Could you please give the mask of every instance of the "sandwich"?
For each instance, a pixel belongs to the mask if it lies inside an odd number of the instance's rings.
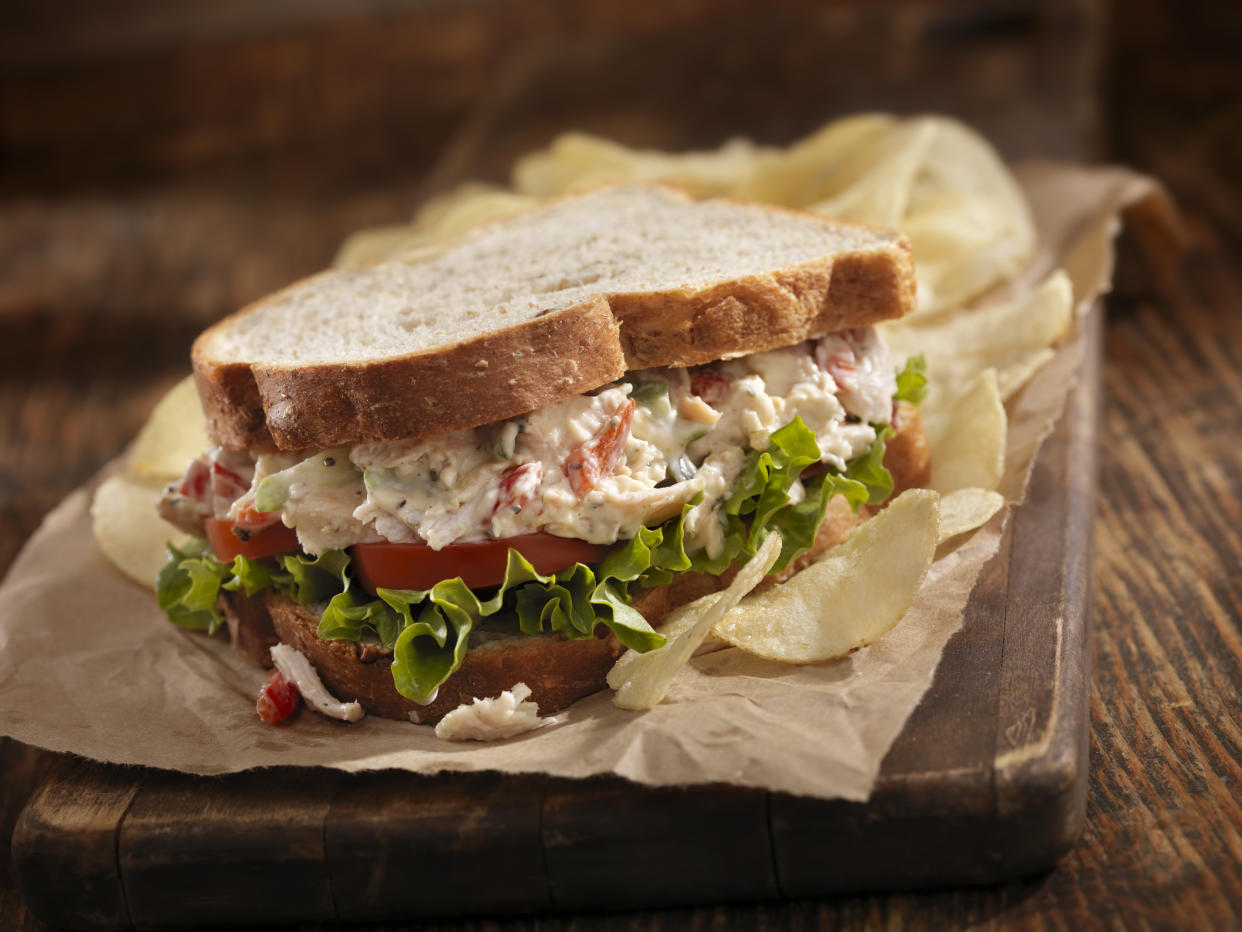
[[[617,186],[568,197],[379,264],[314,275],[219,322],[194,342],[192,366],[212,445],[165,491],[158,510],[195,540],[171,550],[156,591],[171,621],[196,631],[228,629],[239,654],[275,670],[260,695],[260,715],[279,722],[301,696],[337,718],[373,714],[431,724],[465,703],[517,688],[547,714],[599,690],[621,652],[660,649],[659,621],[674,607],[724,587],[772,533],[780,536],[779,554],[761,586],[776,585],[842,539],[895,492],[927,484],[929,457],[916,406],[924,383],[918,361],[893,361],[873,326],[914,309],[914,278],[909,243],[897,232],[829,220],[819,215],[735,201],[696,201],[666,186]]]

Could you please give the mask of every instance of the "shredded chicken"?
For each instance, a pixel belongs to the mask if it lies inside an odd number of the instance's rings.
[[[472,702],[463,704],[443,717],[435,728],[436,737],[445,740],[469,740],[484,741],[508,738],[556,722],[555,718],[539,718],[537,703],[528,700],[532,690],[524,683],[517,683],[509,690],[503,692],[496,698],[475,698]]]
[[[271,648],[271,656],[274,665],[287,680],[295,684],[303,699],[314,710],[330,717],[354,723],[361,719],[365,713],[358,701],[342,702],[331,695],[320,679],[318,674],[305,656],[294,648],[284,644],[277,644]]]

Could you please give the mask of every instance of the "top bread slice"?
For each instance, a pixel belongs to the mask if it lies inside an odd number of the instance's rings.
[[[727,200],[697,201],[667,186],[616,186],[561,200],[477,229],[448,244],[364,268],[327,271],[305,279],[221,321],[199,337],[192,350],[193,365],[211,440],[228,448],[300,450],[408,437],[432,436],[512,417],[596,388],[636,368],[693,365],[785,346],[830,332],[902,316],[914,308],[913,260],[907,239],[893,231],[834,221],[814,214]]]

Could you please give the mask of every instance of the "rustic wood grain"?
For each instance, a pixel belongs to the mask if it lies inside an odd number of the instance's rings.
[[[504,94],[515,61],[532,60],[518,103],[499,115],[523,148],[542,143],[556,130],[576,126],[628,137],[628,142],[677,146],[723,141],[743,127],[755,138],[782,141],[822,123],[827,116],[866,107],[925,108],[951,99],[975,122],[991,124],[1007,145],[1063,154],[1099,123],[1081,90],[1091,79],[1091,44],[1075,40],[1098,25],[1093,5],[1081,2],[897,2],[863,5],[797,0],[770,3],[693,0],[676,4],[619,4],[606,0],[554,0],[543,4],[393,2],[382,14],[370,3],[340,5],[336,12],[278,18],[260,4],[248,13],[232,2],[210,17],[205,4],[130,3],[128,30],[95,4],[72,2],[70,15],[47,16],[39,2],[7,3],[0,24],[0,66],[6,70],[10,92],[0,96],[0,139],[7,143],[9,183],[55,189],[69,181],[124,182],[185,172],[212,177],[256,176],[284,185],[272,164],[293,154],[302,180],[352,186],[400,171],[400,158],[431,158],[480,101]],[[488,167],[502,173],[508,162],[492,161]]]
[[[324,854],[324,823],[340,774],[316,771],[309,780],[294,770],[284,770],[278,787],[264,771],[253,771],[216,779],[187,779],[181,774],[155,773],[145,777],[115,834],[112,855],[123,882],[125,907],[135,928],[155,928],[171,925],[209,925],[238,919],[238,904],[244,904],[246,920],[258,924],[298,921],[336,915]],[[204,866],[210,864],[220,883],[202,884]],[[288,843],[273,849],[269,840],[278,833]],[[193,838],[185,838],[187,820],[194,825]]]
[[[584,782],[551,781],[542,817],[544,853],[552,902],[561,910],[588,910],[601,903],[623,908],[685,905],[688,890],[695,890],[694,901],[727,903],[774,899],[780,896],[772,858],[766,794],[730,787],[640,789],[622,781],[603,779]]]
[[[18,817],[30,795],[54,766],[61,760],[59,756],[23,745],[6,738],[0,738],[0,786],[4,787],[0,795],[0,838],[6,841],[0,848],[0,928],[29,932],[46,927],[29,914],[24,897],[19,887],[8,840],[11,836]]]
[[[1242,815],[1238,810],[1242,666],[1240,392],[1242,281],[1242,77],[1236,64],[1242,24],[1231,5],[1141,0],[1110,5],[1111,50],[1102,104],[1108,155],[1165,177],[1178,197],[1200,250],[1179,287],[1156,291],[1147,262],[1133,252],[1123,256],[1105,337],[1107,364],[1093,609],[1095,663],[1087,826],[1081,843],[1049,874],[997,887],[609,915],[430,924],[427,928],[514,929],[799,927],[870,928],[1230,928],[1242,923]],[[149,405],[181,369],[161,354],[189,341],[177,315],[208,317],[324,260],[342,229],[408,214],[419,184],[385,164],[399,145],[410,145],[412,174],[435,153],[395,131],[360,151],[357,174],[340,165],[338,140],[303,144],[313,167],[299,172],[263,155],[261,130],[242,113],[222,109],[201,147],[178,120],[141,140],[136,170],[101,133],[108,117],[62,129],[17,98],[67,61],[76,73],[58,86],[65,95],[139,44],[146,64],[130,74],[163,80],[167,35],[183,35],[176,24],[141,34],[116,27],[102,37],[87,16],[58,60],[55,17],[36,43],[6,27],[0,65],[5,106],[0,211],[0,566],[6,566],[46,510],[124,445]],[[1022,39],[971,32],[967,16],[966,43],[1010,45],[992,56],[988,103],[975,110],[1018,141],[1010,151],[1078,151],[1099,113],[1091,98],[1050,100],[1065,110],[1059,122],[1038,122],[1030,94],[1062,64],[1050,39],[1043,67],[1004,64]],[[22,804],[56,757],[0,739],[0,837],[7,838]],[[16,888],[6,845],[0,855],[0,928],[46,929],[29,914]],[[651,121],[635,109],[597,116],[595,125],[655,142],[676,138],[672,120]],[[55,153],[56,141],[76,134],[88,162],[92,143],[104,140],[106,156],[75,182],[83,157]],[[210,36],[223,47],[271,41],[272,23]],[[453,125],[456,133],[506,124],[504,107]],[[948,77],[935,93],[919,92],[924,105],[951,106],[957,94]],[[1071,62],[1075,87],[1092,78],[1090,58]],[[365,124],[337,116],[334,132],[365,135]],[[528,114],[538,103],[522,86],[507,92]],[[219,126],[240,126],[245,146],[221,141]],[[552,70],[570,80],[587,72],[571,62]],[[164,244],[184,223],[180,251],[164,253]],[[100,321],[128,312],[138,320],[99,328]],[[781,103],[792,111],[805,104],[814,89]],[[194,226],[206,229],[211,242],[193,249]],[[175,173],[187,165],[203,170],[178,185]],[[313,178],[326,165],[331,184],[319,191]],[[964,65],[951,81],[979,83]],[[722,132],[728,106],[709,110]],[[287,83],[276,101],[294,99],[297,83]],[[891,101],[900,106],[901,76],[895,74]],[[8,12],[53,5],[15,2]],[[17,172],[10,152],[23,139]],[[269,207],[286,219],[263,223]],[[827,22],[861,14],[831,11]],[[171,327],[142,326],[146,316]],[[524,80],[513,65],[504,79]],[[536,143],[553,128],[540,123]],[[931,63],[954,63],[951,51]]]
[[[58,759],[53,773],[41,784],[34,799],[23,812],[14,831],[13,856],[31,909],[45,920],[90,928],[115,928],[129,925],[130,915],[117,867],[117,826],[124,817],[145,781],[145,773],[135,768],[105,768],[76,758]]]
[[[400,773],[354,775],[340,780],[324,829],[326,855],[332,866],[333,895],[338,917],[348,920],[460,915],[462,904],[486,898],[498,914],[545,911],[552,906],[543,852],[540,813],[548,779],[540,775],[504,776],[495,773],[426,778]]]

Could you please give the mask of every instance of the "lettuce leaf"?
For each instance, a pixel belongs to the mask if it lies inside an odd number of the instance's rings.
[[[504,579],[485,600],[459,578],[443,580],[428,590],[379,589],[374,599],[351,579],[349,554],[333,550],[314,557],[298,553],[256,561],[239,556],[228,565],[215,560],[206,541],[195,541],[180,550],[170,547],[170,561],[159,577],[159,602],[172,620],[185,627],[215,632],[224,621],[216,605],[220,589],[254,594],[269,586],[300,604],[324,604],[317,634],[326,640],[374,640],[393,653],[392,675],[398,692],[416,702],[431,702],[441,684],[462,665],[473,632],[486,620],[503,620],[529,636],[555,631],[570,639],[592,638],[597,624],[605,624],[625,646],[643,652],[661,646],[665,641],[630,603],[633,590],[664,585],[683,572],[722,573],[731,563],[746,563],[771,532],[782,535],[782,552],[771,572],[778,572],[812,545],[831,498],[843,494],[853,509],[882,503],[892,492],[893,482],[882,462],[889,426],[878,427],[876,440],[866,453],[849,462],[844,472],[828,470],[803,478],[805,471],[821,460],[814,434],[798,417],[771,435],[767,450],[749,452],[730,496],[718,505],[718,517],[724,526],[724,548],[715,557],[685,549],[685,520],[699,498],[683,506],[681,514],[659,526],[642,528],[635,537],[618,545],[594,568],[580,563],[552,575],[541,574],[517,552],[510,549]],[[791,502],[791,490],[801,480],[804,493],[796,503]]]
[[[923,354],[908,358],[904,367],[897,375],[897,390],[894,396],[895,401],[907,401],[917,405],[923,401],[927,393],[928,378],[926,372],[926,361]]]
[[[683,546],[685,516],[691,506],[686,506],[677,520],[655,528],[646,528],[626,546],[609,554],[601,565],[601,572],[613,561],[641,562],[647,550],[659,555],[634,576],[618,573],[619,577],[646,587],[665,585],[675,573],[689,571],[719,574],[735,562],[741,565],[750,559],[773,530],[782,535],[782,551],[771,571],[776,574],[812,546],[832,496],[843,494],[854,511],[864,504],[878,505],[888,498],[893,488],[891,476],[882,464],[885,440],[891,431],[887,426],[877,427],[877,438],[866,453],[849,462],[845,472],[824,471],[803,481],[804,496],[798,504],[791,504],[790,491],[809,466],[819,463],[821,455],[813,433],[799,417],[772,434],[766,451],[749,451],[729,498],[721,503],[718,516],[724,525],[724,548],[713,558],[702,552],[688,555]]]
[[[170,558],[157,577],[157,601],[172,622],[190,630],[202,630],[214,635],[224,623],[224,618],[218,607],[218,598],[220,586],[229,574],[227,566],[214,559],[210,546],[205,540],[192,539],[179,549],[170,543],[166,545]]]

